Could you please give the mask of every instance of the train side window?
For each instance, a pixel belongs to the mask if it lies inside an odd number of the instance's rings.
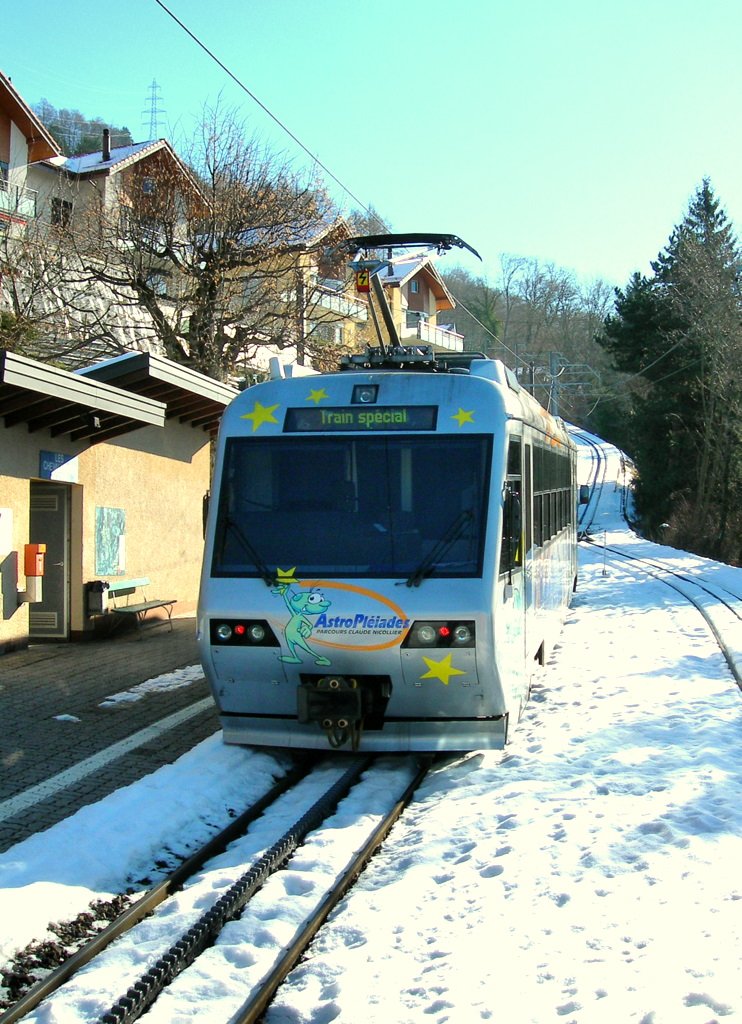
[[[521,477],[521,444],[519,438],[511,438],[509,444],[508,450],[507,473],[508,477],[514,476]]]
[[[550,498],[551,510],[551,537],[555,536],[559,529],[558,522],[558,507],[557,503],[558,495],[556,491],[552,491]]]
[[[533,452],[533,484],[534,492],[541,492],[545,489],[544,472],[544,461],[545,451],[539,446],[535,446]]]
[[[503,508],[502,539],[500,557],[500,574],[510,573],[513,569],[522,566],[522,507],[520,489],[520,480],[513,479],[506,482],[503,493]]]
[[[521,463],[521,442],[519,438],[511,437],[509,442],[507,456],[507,475],[503,495],[503,507],[502,538],[500,556],[500,573],[511,572],[513,568],[521,566],[523,561],[522,528]]]

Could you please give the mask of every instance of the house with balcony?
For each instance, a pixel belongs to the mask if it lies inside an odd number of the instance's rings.
[[[10,79],[0,72],[0,231],[13,234],[22,231],[27,223],[38,215],[38,193],[28,182],[29,166],[37,161],[60,157],[60,149],[53,138],[15,89]]]
[[[393,261],[386,269],[381,271],[379,279],[382,284],[401,343],[408,344],[420,343],[430,345],[436,353],[463,352],[464,335],[457,333],[446,315],[455,308],[455,301],[435,266],[432,255],[409,255]],[[439,323],[440,316],[446,317],[443,322]]]
[[[109,340],[107,348],[90,353],[89,359],[132,349],[164,354],[160,331],[155,328],[152,311],[146,308],[129,283],[133,274],[145,273],[147,285],[157,297],[158,311],[177,337],[182,332],[181,311],[177,301],[178,283],[172,279],[172,262],[161,255],[163,249],[187,245],[183,229],[185,214],[206,204],[198,182],[165,139],[112,148],[109,129],[102,130],[100,151],[79,156],[67,157],[56,155],[39,161],[28,169],[28,180],[37,195],[37,232],[42,236],[55,238],[57,246],[67,249],[68,261],[84,259],[102,270],[97,281],[88,274],[78,274],[70,295],[75,309],[90,309],[90,323],[98,323]]]
[[[104,128],[101,138],[101,150],[72,158],[56,154],[41,160],[28,169],[28,179],[35,187],[39,197],[38,215],[53,225],[67,227],[75,220],[81,224],[89,214],[98,222],[119,230],[122,237],[126,237],[132,211],[146,212],[148,202],[160,221],[162,211],[166,206],[172,211],[174,227],[187,202],[205,203],[198,182],[165,139],[144,142],[122,147],[111,147],[109,130]]]
[[[55,253],[61,249],[71,282],[60,277],[48,291],[42,281],[34,285],[43,325],[37,332],[32,354],[39,359],[61,361],[70,368],[131,349],[188,361],[191,341],[193,277],[183,276],[165,250],[180,250],[183,265],[197,258],[193,250],[193,224],[202,206],[208,231],[208,205],[199,182],[165,139],[112,147],[108,130],[102,131],[100,151],[66,158],[8,80],[2,77],[7,141],[2,169],[7,207],[29,247],[39,243],[48,248],[47,266],[55,268]],[[338,242],[351,233],[341,218],[323,227],[315,237],[296,240],[264,265],[236,262],[226,273],[232,281],[231,293],[221,297],[227,334],[235,336],[235,381],[241,373],[248,384],[264,375],[272,355],[325,368],[342,354],[368,342],[369,307],[365,297],[355,294],[345,259],[333,257]],[[0,278],[0,306],[10,304],[9,280],[23,275],[27,262],[21,249],[9,245],[5,295]],[[82,360],[74,350],[68,358],[60,351],[60,339],[80,339],[91,350]],[[86,263],[102,261],[106,272],[97,279],[73,271],[83,257]],[[132,274],[139,276],[144,257],[148,300],[131,288]],[[165,351],[163,324],[172,332]],[[183,229],[190,220],[190,237]]]

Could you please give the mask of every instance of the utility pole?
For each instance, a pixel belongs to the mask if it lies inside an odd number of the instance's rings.
[[[553,416],[559,417],[559,377],[564,371],[564,365],[560,363],[560,358],[557,352],[551,351],[549,354],[549,371],[550,379],[549,410]]]
[[[149,108],[141,112],[143,116],[149,114],[149,130],[148,141],[154,140],[160,137],[160,126],[162,123],[159,119],[159,115],[166,113],[159,105],[159,97],[160,87],[154,78],[149,88],[150,97],[149,100]]]
[[[533,357],[528,357],[529,384],[522,382],[535,397],[537,389],[542,396],[540,399],[554,416],[561,416],[563,392],[572,393],[598,385],[600,381],[600,375],[587,364],[570,363],[560,352],[550,351],[548,368],[544,365],[539,365]]]

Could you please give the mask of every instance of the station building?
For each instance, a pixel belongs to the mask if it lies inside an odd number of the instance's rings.
[[[211,443],[224,408],[237,394],[236,389],[160,357],[137,351],[71,373],[8,351],[0,352],[0,587],[0,654],[27,646],[31,642],[60,642],[84,639],[111,625],[112,615],[91,613],[91,594],[117,581],[149,580],[146,598],[174,600],[174,616],[195,613],[203,544],[203,509],[210,482]]]

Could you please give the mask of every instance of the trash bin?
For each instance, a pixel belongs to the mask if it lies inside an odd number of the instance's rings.
[[[107,609],[107,601],[105,592],[109,589],[109,583],[101,580],[90,581],[85,584],[87,613],[89,616],[106,613]]]

